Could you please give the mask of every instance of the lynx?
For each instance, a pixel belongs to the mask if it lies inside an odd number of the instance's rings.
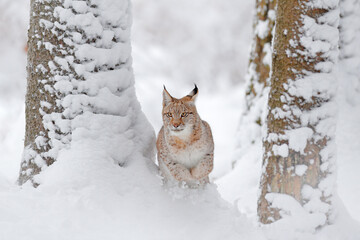
[[[164,86],[163,95],[163,109],[162,111],[163,125],[158,135],[157,142],[157,153],[160,171],[163,177],[165,182],[181,183],[182,182],[189,186],[194,186],[203,185],[209,182],[209,174],[213,168],[213,156],[214,146],[212,134],[209,124],[201,119],[196,110],[195,102],[198,92],[196,84],[195,87],[189,94],[182,98],[178,99],[171,96]]]

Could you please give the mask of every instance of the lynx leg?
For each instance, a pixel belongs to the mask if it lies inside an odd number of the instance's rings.
[[[208,176],[211,171],[212,171],[213,167],[213,153],[209,153],[211,154],[207,154],[204,159],[201,160],[198,165],[191,169],[191,173],[192,177],[198,180],[201,180]]]
[[[164,154],[159,153],[159,164],[161,172],[163,172],[165,176],[163,177],[167,178],[171,177],[178,181],[184,181],[195,180],[192,176],[189,170],[184,166],[180,164],[171,161],[168,157],[164,157]]]

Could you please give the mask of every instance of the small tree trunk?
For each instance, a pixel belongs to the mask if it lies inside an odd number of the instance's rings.
[[[270,79],[269,76],[271,64],[271,44],[273,36],[273,28],[275,21],[275,10],[276,0],[257,0],[255,9],[256,13],[253,26],[253,34],[254,34],[250,56],[248,71],[246,78],[245,93],[245,105],[242,109],[239,126],[237,133],[238,137],[236,149],[237,153],[233,162],[233,165],[248,151],[250,146],[254,144],[261,145],[261,127],[265,121],[265,116],[264,114],[266,106],[268,93],[268,87]]]
[[[335,179],[334,175],[335,161],[335,148],[334,144],[335,122],[334,117],[336,110],[333,100],[336,88],[336,83],[332,69],[337,60],[338,36],[338,5],[333,1],[323,1],[320,5],[318,1],[306,0],[279,0],[277,8],[271,82],[267,120],[267,134],[264,139],[263,169],[260,186],[261,194],[258,203],[258,215],[261,223],[270,223],[282,217],[282,210],[287,210],[286,205],[278,198],[283,194],[290,196],[298,202],[308,213],[319,213],[322,217],[322,222],[315,227],[325,224],[331,220],[332,204],[331,200]],[[311,207],[314,203],[318,206],[315,210]]]
[[[271,43],[273,36],[273,28],[275,21],[275,10],[276,0],[256,0],[256,13],[253,26],[254,30],[254,35],[251,53],[250,54],[249,68],[248,71],[246,91],[246,100],[247,108],[249,109],[255,104],[254,101],[260,96],[262,96],[264,87],[268,86],[269,79],[269,75],[271,64]]]
[[[341,0],[340,3],[341,15],[339,28],[340,32],[340,41],[339,68],[341,69],[342,79],[340,83],[342,86],[341,90],[344,97],[350,105],[355,105],[360,104],[360,49],[359,45],[360,41],[360,0]]]
[[[358,46],[360,39],[360,25],[355,23],[359,23],[360,19],[360,0],[341,0],[340,5],[341,15],[339,27],[340,33],[340,50],[339,59],[345,59],[355,57],[359,54],[360,49]]]

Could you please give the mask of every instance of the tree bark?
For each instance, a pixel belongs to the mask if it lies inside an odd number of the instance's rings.
[[[340,34],[340,48],[339,59],[346,59],[350,58],[359,57],[358,55],[360,50],[357,48],[358,42],[360,39],[360,24],[353,24],[360,21],[360,0],[340,0],[341,17],[339,26]]]
[[[57,56],[65,56],[64,52],[68,52],[72,49],[64,43],[59,37],[50,30],[56,20],[53,15],[54,8],[61,5],[60,1],[45,1],[31,0],[30,9],[30,23],[28,33],[28,49],[27,80],[26,107],[25,111],[26,115],[25,145],[25,149],[21,166],[19,180],[20,185],[24,183],[40,172],[42,167],[51,165],[54,162],[56,155],[49,153],[53,147],[53,142],[68,134],[63,132],[52,122],[48,122],[48,126],[44,126],[44,121],[43,116],[52,113],[57,114],[61,114],[63,108],[55,102],[63,97],[58,92],[54,91],[54,78],[60,70],[63,76],[71,74],[70,70],[61,69],[59,65],[53,60]],[[58,28],[59,34],[65,34]],[[56,134],[56,136],[49,136],[49,134]]]
[[[266,106],[268,93],[268,88],[270,79],[269,76],[271,65],[271,44],[273,36],[273,29],[275,21],[275,12],[276,0],[257,0],[255,9],[256,13],[254,18],[253,29],[253,38],[248,69],[246,77],[245,91],[245,105],[241,111],[240,121],[239,125],[236,150],[238,153],[236,154],[232,164],[235,165],[242,155],[246,153],[252,145],[261,145],[261,127],[265,121],[265,116],[264,114]]]
[[[324,1],[323,5],[311,0],[279,0],[276,15],[276,25],[273,54],[272,70],[267,119],[267,134],[264,140],[263,170],[260,184],[261,194],[258,203],[258,215],[260,222],[267,224],[276,221],[282,217],[281,207],[274,203],[274,194],[286,194],[295,200],[307,210],[313,201],[320,201],[322,210],[310,209],[308,213],[319,211],[326,220],[323,224],[330,223],[332,210],[331,199],[333,192],[334,180],[335,154],[334,137],[335,125],[334,116],[336,111],[333,100],[336,87],[332,69],[337,60],[338,36],[338,4],[331,1]],[[316,200],[308,196],[310,191],[320,193]],[[326,47],[314,48],[319,44]]]
[[[275,12],[276,0],[256,0],[256,13],[253,26],[254,37],[251,51],[250,56],[247,80],[246,93],[246,102],[248,110],[255,104],[254,102],[257,96],[261,96],[263,93],[263,89],[268,86],[270,69],[271,65],[271,43],[273,36],[273,27],[275,23]]]
[[[341,87],[342,94],[349,104],[354,105],[360,105],[360,49],[359,45],[360,39],[360,24],[358,24],[360,21],[360,0],[341,0],[340,3],[341,15],[339,27],[340,32],[339,57],[339,69],[341,69],[342,78]]]
[[[131,15],[131,5],[129,0],[114,0],[100,1],[96,0],[82,1],[67,1],[59,0],[49,1],[31,0],[30,25],[28,36],[28,84],[26,98],[26,127],[25,146],[18,183],[23,184],[30,180],[35,187],[39,184],[36,177],[42,170],[56,161],[60,151],[70,149],[75,137],[78,142],[85,142],[80,138],[91,139],[96,135],[97,142],[102,146],[104,151],[121,166],[125,164],[132,151],[138,153],[151,154],[151,137],[153,132],[141,110],[135,94],[132,66],[130,37]],[[121,144],[126,144],[128,153],[120,153],[120,145],[115,145],[121,137]],[[99,131],[99,125],[105,134],[104,138]]]

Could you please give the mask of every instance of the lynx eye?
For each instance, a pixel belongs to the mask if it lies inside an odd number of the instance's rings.
[[[184,112],[181,114],[181,117],[187,117],[188,115],[188,113]]]
[[[166,113],[166,115],[168,118],[172,117],[172,114],[169,112],[170,113]]]

